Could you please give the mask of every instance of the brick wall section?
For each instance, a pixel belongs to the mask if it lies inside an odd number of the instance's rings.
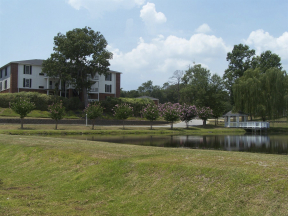
[[[120,73],[116,73],[116,97],[119,98],[120,96]]]
[[[34,119],[24,118],[24,124],[55,124],[55,121],[51,119]],[[96,120],[95,125],[111,126],[114,125],[123,125],[123,123],[122,120]],[[81,124],[85,125],[87,120],[83,119],[77,119],[73,120],[63,119],[58,122],[60,124]],[[0,124],[4,123],[13,124],[20,124],[20,118],[0,118]],[[125,120],[124,125],[146,125],[148,126],[152,124],[151,123],[150,121],[133,121]],[[170,122],[162,121],[153,121],[152,125],[160,125],[167,124]],[[88,120],[88,124],[92,124],[90,120]]]
[[[18,91],[18,64],[16,63],[11,63],[10,80],[10,93],[17,93]]]
[[[115,96],[115,94],[99,93],[99,99],[100,101],[105,100],[106,100],[106,96],[107,98],[108,96],[114,98]]]

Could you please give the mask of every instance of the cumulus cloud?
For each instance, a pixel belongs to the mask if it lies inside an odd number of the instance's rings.
[[[104,12],[109,11],[114,11],[118,9],[130,9],[134,7],[139,6],[138,7],[144,4],[146,0],[104,0],[106,1],[100,0],[68,0],[68,4],[77,10],[79,10],[82,8],[87,9],[92,15],[99,16],[103,15]]]
[[[259,54],[267,50],[270,50],[280,56],[282,60],[288,60],[288,32],[284,32],[282,35],[277,38],[274,37],[267,32],[263,32],[265,31],[261,29],[254,31],[252,31],[247,39],[248,40],[244,40],[245,43],[250,46],[256,50],[257,54]]]
[[[211,32],[211,29],[208,24],[205,23],[203,24],[196,29],[195,31],[198,33],[207,33]]]
[[[123,72],[122,81],[122,85],[125,90],[130,89],[135,89],[147,80],[153,80],[154,84],[161,85],[166,82],[175,70],[186,70],[193,62],[195,59],[197,64],[200,63],[206,67],[211,63],[211,59],[217,60],[218,59],[225,59],[227,52],[231,51],[231,47],[226,46],[222,39],[212,35],[196,34],[187,39],[178,37],[172,35],[165,38],[162,34],[158,36],[149,42],[145,42],[143,38],[140,38],[137,47],[126,53],[121,52],[119,49],[115,49],[109,46],[109,50],[113,52],[113,59],[111,62],[111,69]]]
[[[149,27],[153,26],[156,24],[161,24],[166,22],[167,20],[165,16],[162,12],[157,12],[154,3],[150,3],[148,2],[147,4],[143,6],[140,12],[140,16],[145,24]]]

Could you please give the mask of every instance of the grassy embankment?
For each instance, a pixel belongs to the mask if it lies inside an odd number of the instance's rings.
[[[288,215],[288,156],[277,155],[255,154],[239,152],[212,151],[185,149],[170,149],[128,145],[124,145],[45,137],[0,135],[0,215],[170,215]]]

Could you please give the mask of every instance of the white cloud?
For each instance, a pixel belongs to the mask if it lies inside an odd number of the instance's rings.
[[[110,11],[114,11],[118,9],[130,9],[134,7],[140,6],[144,4],[146,0],[97,0],[68,0],[68,4],[77,10],[79,10],[82,8],[87,9],[92,15],[97,16],[102,16],[104,12]]]
[[[274,37],[267,32],[263,32],[265,31],[261,29],[254,31],[252,31],[246,41],[245,39],[244,42],[245,43],[255,49],[258,55],[263,52],[267,50],[271,50],[274,53],[280,56],[283,61],[288,60],[288,32],[284,32],[282,35],[277,38]]]
[[[211,32],[211,29],[208,24],[205,23],[203,24],[196,29],[195,31],[198,33],[207,33]]]
[[[227,47],[222,39],[213,35],[195,34],[190,39],[180,38],[172,35],[165,38],[164,36],[160,35],[149,42],[145,42],[143,38],[140,38],[137,47],[126,53],[121,52],[119,49],[113,49],[113,47],[107,48],[114,53],[111,63],[111,69],[123,72],[122,79],[122,85],[125,90],[135,89],[148,80],[153,80],[153,84],[161,85],[165,82],[167,82],[175,70],[185,70],[193,63],[194,59],[198,65],[200,63],[207,68],[212,59],[216,61],[220,59],[225,59],[228,51],[231,51],[231,47]]]
[[[161,24],[166,22],[167,20],[165,16],[162,12],[157,12],[154,3],[151,3],[147,2],[147,4],[143,6],[140,12],[140,16],[144,22],[148,27],[154,26],[156,24]]]

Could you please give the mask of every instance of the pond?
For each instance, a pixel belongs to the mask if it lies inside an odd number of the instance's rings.
[[[286,135],[271,136],[263,135],[220,135],[198,136],[193,136],[189,135],[179,136],[133,136],[129,135],[123,136],[118,136],[88,135],[84,135],[80,136],[64,136],[67,138],[95,141],[112,142],[112,143],[127,144],[149,146],[162,147],[183,148],[215,150],[234,151],[255,152],[259,153],[280,154],[288,154],[288,136]]]

